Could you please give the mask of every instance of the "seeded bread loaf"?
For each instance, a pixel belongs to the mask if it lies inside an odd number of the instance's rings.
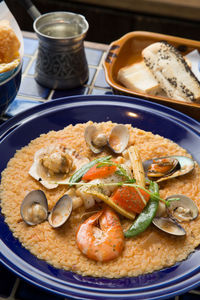
[[[200,102],[200,83],[193,73],[183,57],[176,48],[166,42],[156,42],[147,47],[142,51],[142,55],[145,63],[151,72],[162,88],[170,98],[187,102]]]

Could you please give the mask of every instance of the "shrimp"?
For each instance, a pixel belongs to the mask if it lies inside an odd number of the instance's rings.
[[[105,208],[93,215],[84,222],[79,227],[76,235],[76,239],[77,245],[80,251],[89,258],[98,261],[103,262],[111,260],[117,258],[121,253],[124,247],[124,236],[122,228],[120,221],[118,217],[111,208],[105,206]],[[97,226],[99,222],[99,228]]]

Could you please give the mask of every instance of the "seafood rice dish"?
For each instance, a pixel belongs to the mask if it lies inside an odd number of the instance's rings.
[[[171,266],[187,258],[200,243],[200,192],[199,188],[200,176],[200,170],[199,166],[188,152],[172,141],[161,136],[133,127],[129,124],[118,124],[110,122],[94,123],[90,121],[84,124],[70,125],[59,131],[51,131],[33,140],[26,146],[18,150],[8,163],[6,169],[2,172],[0,189],[1,207],[5,220],[13,234],[32,254],[57,268],[73,271],[84,276],[115,278],[145,274]]]

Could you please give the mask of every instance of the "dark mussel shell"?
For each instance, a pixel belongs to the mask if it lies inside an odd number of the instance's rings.
[[[191,158],[183,156],[165,156],[167,157],[154,158],[143,162],[143,165],[146,177],[152,180],[159,182],[173,178],[184,175],[192,171],[193,170],[195,165],[193,160]]]

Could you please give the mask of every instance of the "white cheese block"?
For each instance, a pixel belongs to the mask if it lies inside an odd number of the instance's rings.
[[[130,66],[126,67],[120,69],[118,73],[118,80],[126,87],[134,91],[144,93],[151,95],[155,95],[159,93],[161,89],[160,88],[158,83],[152,74],[149,70],[145,65],[143,61],[142,62],[134,64]]]
[[[132,65],[124,67],[119,70],[118,75],[120,77],[126,76],[132,73],[134,73],[141,70],[144,70],[144,68],[147,68],[144,62],[145,61],[140,61],[142,62],[132,64]]]

